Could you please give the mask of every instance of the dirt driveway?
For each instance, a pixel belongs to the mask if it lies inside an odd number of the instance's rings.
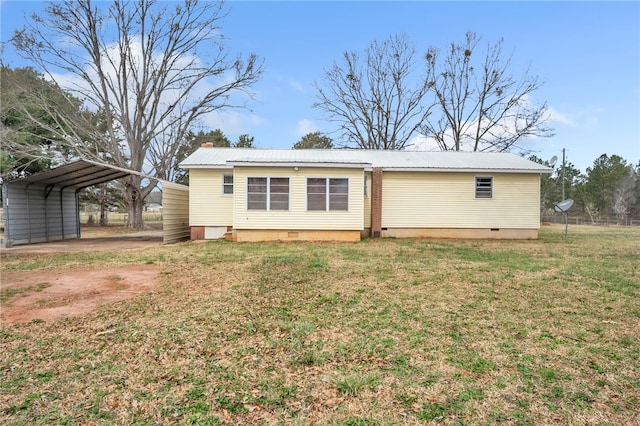
[[[79,239],[33,244],[20,245],[9,248],[1,248],[0,253],[46,253],[79,252],[110,251],[145,248],[162,245],[162,231],[154,230],[146,231],[132,232],[120,227],[109,228],[105,230],[97,227],[82,231],[83,237]]]
[[[156,286],[158,270],[156,264],[104,269],[78,268],[58,268],[36,271],[2,271],[0,278],[0,289],[2,293],[0,308],[0,318],[3,324],[31,321],[35,319],[49,321],[65,316],[85,314],[104,304],[111,303],[129,298],[140,293],[153,290]],[[146,231],[138,233],[96,237],[97,232],[89,233],[89,237],[69,241],[17,246],[0,250],[0,256],[10,253],[38,254],[49,253],[139,250],[162,245],[162,235],[157,231]]]

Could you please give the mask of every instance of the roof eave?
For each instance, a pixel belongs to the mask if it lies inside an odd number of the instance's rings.
[[[229,161],[227,164],[234,166],[245,167],[302,167],[325,168],[342,168],[365,169],[369,170],[373,166],[369,163],[343,162],[313,162],[297,161],[291,160],[293,161],[276,161],[272,162],[258,161]]]
[[[233,167],[228,165],[212,164],[179,164],[178,167],[182,169],[232,169]]]
[[[485,168],[457,168],[435,167],[383,167],[383,171],[414,172],[446,172],[451,173],[455,172],[460,173],[508,173],[531,174],[537,174],[552,173],[552,170],[523,169]]]

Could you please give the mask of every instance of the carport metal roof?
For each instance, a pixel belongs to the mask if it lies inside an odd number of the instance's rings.
[[[42,184],[48,186],[56,186],[64,188],[73,188],[80,189],[128,176],[132,174],[151,179],[157,179],[138,172],[119,167],[95,162],[88,160],[79,160],[74,162],[52,169],[32,175],[7,182],[8,185],[17,182],[29,184]]]

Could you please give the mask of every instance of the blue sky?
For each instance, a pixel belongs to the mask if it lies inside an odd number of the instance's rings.
[[[452,41],[461,42],[468,31],[474,31],[488,43],[504,38],[504,52],[513,52],[512,73],[518,77],[528,67],[546,83],[531,96],[534,103],[547,102],[553,114],[554,137],[528,141],[526,146],[543,159],[562,156],[562,148],[566,149],[567,160],[584,172],[600,154],[619,155],[630,163],[637,164],[640,160],[640,1],[576,2],[541,1],[537,2],[466,2],[456,1],[442,2],[324,1],[314,2],[292,1],[229,1],[230,14],[221,24],[232,51],[246,54],[253,52],[265,59],[265,74],[254,88],[259,101],[251,104],[252,111],[238,111],[210,119],[211,129],[219,127],[232,141],[242,134],[254,135],[256,146],[263,148],[289,148],[305,134],[314,131],[329,132],[334,129],[312,106],[316,93],[313,82],[322,83],[324,71],[340,60],[344,51],[362,52],[373,40],[383,40],[394,34],[406,34],[420,53],[432,46],[443,48]],[[43,10],[44,2],[1,0],[1,39],[6,42],[14,30],[22,25],[23,15]],[[26,65],[9,47],[4,47],[3,62],[13,67]]]

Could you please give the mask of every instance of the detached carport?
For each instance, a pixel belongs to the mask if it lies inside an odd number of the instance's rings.
[[[190,235],[188,203],[188,187],[155,178],[127,169],[86,160],[80,160],[37,174],[3,183],[2,201],[4,212],[5,246],[55,241],[80,238],[79,191],[84,188],[118,179],[130,175],[134,175],[157,180],[161,183],[163,191],[163,243],[171,243],[188,239]]]

